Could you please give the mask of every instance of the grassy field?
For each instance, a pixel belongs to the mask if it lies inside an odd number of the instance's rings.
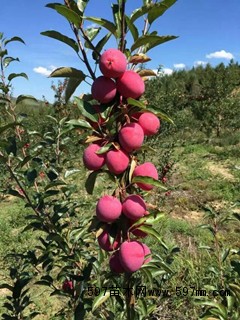
[[[210,231],[198,227],[205,222],[204,217],[204,206],[210,207],[219,215],[224,215],[233,212],[240,212],[239,208],[233,206],[239,200],[240,183],[240,133],[226,135],[204,143],[202,139],[192,139],[192,142],[176,142],[173,148],[170,159],[175,163],[166,184],[171,192],[167,195],[155,191],[151,196],[164,213],[166,217],[156,227],[164,239],[168,242],[179,247],[180,251],[173,265],[175,274],[170,281],[170,288],[174,291],[177,286],[187,287],[194,286],[202,289],[208,280],[209,274],[209,267],[215,267],[217,263],[215,256],[200,248],[204,246],[214,246],[214,241]],[[0,283],[8,277],[7,267],[11,264],[11,259],[3,259],[6,254],[12,252],[21,252],[32,247],[37,240],[37,235],[29,231],[22,233],[25,223],[25,217],[29,212],[21,201],[12,197],[2,199],[0,206],[0,262],[1,266],[0,273]],[[191,297],[177,297],[171,301],[163,300],[159,302],[158,319],[165,319],[167,315],[171,314],[172,319],[198,319],[200,308],[195,306]],[[218,231],[222,246],[236,248],[240,246],[239,227],[234,222],[230,223]],[[59,302],[50,303],[47,297],[49,293],[46,288],[34,293],[34,299],[38,308],[44,314],[38,319],[53,319],[50,314],[58,308]],[[7,290],[0,290],[0,315],[2,312],[2,304]],[[158,246],[153,239],[148,238],[148,243],[152,245],[153,251],[158,252]],[[94,206],[86,205],[85,214],[92,214]],[[83,192],[82,197],[85,204],[91,199]],[[97,187],[97,194],[101,192],[102,186]],[[84,176],[84,172],[78,176]],[[169,143],[166,138],[165,144]],[[154,158],[157,162],[161,160]]]

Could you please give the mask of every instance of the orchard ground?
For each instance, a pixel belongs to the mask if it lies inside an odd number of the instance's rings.
[[[203,223],[204,212],[203,207],[207,205],[222,215],[232,211],[239,212],[239,206],[233,209],[232,205],[239,200],[240,162],[240,132],[236,131],[235,133],[226,132],[219,138],[206,139],[200,132],[193,134],[186,131],[183,137],[181,132],[166,138],[160,135],[156,138],[149,140],[154,149],[169,150],[169,146],[174,140],[174,146],[170,157],[171,161],[176,162],[165,184],[171,191],[166,194],[155,189],[149,195],[147,200],[161,204],[161,210],[165,213],[165,217],[156,227],[163,238],[183,249],[176,257],[173,265],[175,273],[168,286],[173,290],[178,286],[190,287],[195,286],[201,290],[206,283],[204,277],[208,271],[208,267],[216,264],[215,257],[198,248],[201,246],[211,246],[212,237],[209,231],[197,227]],[[24,217],[29,213],[22,201],[12,197],[1,198],[0,209],[0,283],[8,278],[8,267],[12,262],[12,258],[3,259],[6,254],[13,251],[20,252],[33,248],[38,236],[30,231],[21,233],[26,223]],[[159,319],[165,319],[167,315],[177,319],[197,319],[200,309],[195,305],[190,297],[176,297],[170,301],[159,298]],[[86,179],[87,171],[81,166],[81,171],[73,177],[79,181],[79,199],[82,203],[81,214],[90,215],[94,212],[95,201],[104,189],[104,177],[98,180],[94,193],[94,197],[88,195],[81,186]],[[33,299],[38,307],[45,316],[41,315],[35,319],[53,319],[51,317],[65,300],[48,300],[49,288],[40,287],[38,291],[34,286],[33,293]],[[236,248],[240,246],[239,231],[233,221],[219,231],[221,239],[227,247]],[[158,246],[153,238],[147,237],[146,242],[151,248],[152,252],[157,252]],[[153,162],[160,166],[161,157],[149,153],[151,158],[144,160]],[[2,312],[3,297],[9,293],[5,289],[0,291],[0,315]]]

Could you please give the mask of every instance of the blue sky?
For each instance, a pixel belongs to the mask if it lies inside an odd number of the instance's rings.
[[[204,64],[208,62],[215,65],[221,62],[228,63],[232,57],[236,61],[240,61],[240,0],[178,0],[176,4],[165,13],[153,26],[153,30],[158,30],[160,35],[175,35],[180,37],[175,40],[166,43],[150,51],[149,55],[153,61],[148,63],[147,68],[157,69],[159,65],[163,65],[165,73],[171,73],[173,69],[190,68],[197,64]],[[8,49],[11,56],[19,57],[20,63],[12,63],[9,72],[26,72],[29,77],[29,81],[19,78],[13,84],[13,92],[14,96],[21,94],[29,94],[41,99],[43,94],[49,101],[53,101],[53,91],[49,88],[53,80],[46,76],[52,69],[62,66],[70,66],[80,69],[85,69],[73,50],[69,47],[53,39],[40,35],[40,32],[48,30],[56,30],[73,38],[68,22],[53,10],[44,6],[50,1],[42,0],[1,0],[0,31],[8,38],[18,35],[24,39],[26,46],[16,42],[9,45]],[[86,14],[90,16],[97,16],[112,20],[110,5],[115,0],[90,0]],[[141,5],[142,1],[138,0],[127,0],[127,13]],[[79,87],[76,94],[89,91],[87,84]],[[106,48],[115,46],[114,40]]]

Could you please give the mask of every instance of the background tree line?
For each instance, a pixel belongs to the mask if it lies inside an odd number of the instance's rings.
[[[164,123],[163,131],[167,133],[170,128],[176,131],[189,129],[200,130],[207,134],[208,138],[211,134],[215,134],[219,137],[225,129],[230,130],[237,130],[240,126],[239,120],[240,100],[240,67],[238,63],[231,60],[227,66],[222,63],[214,67],[209,64],[205,66],[198,66],[188,70],[175,71],[170,75],[163,75],[160,69],[159,76],[149,81],[147,87],[146,98],[151,101],[162,110],[168,114],[175,121],[175,127]]]

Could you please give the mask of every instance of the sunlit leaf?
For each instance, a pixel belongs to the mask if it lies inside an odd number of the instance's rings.
[[[150,35],[143,35],[137,39],[131,47],[131,52],[132,52],[140,47],[145,46],[144,53],[148,51],[154,47],[158,45],[174,39],[177,37],[175,36],[168,36]]]
[[[32,102],[38,103],[38,100],[32,96],[28,95],[19,95],[16,100],[16,104],[20,103],[20,102],[28,100]]]
[[[146,224],[150,224],[153,225],[157,223],[161,220],[165,218],[165,214],[160,212],[156,213],[158,214],[152,213],[146,216],[145,224],[146,222]]]
[[[65,123],[68,125],[70,125],[76,128],[85,128],[90,129],[91,127],[91,125],[86,121],[82,119],[71,119],[73,120],[69,120],[69,121]]]
[[[113,4],[111,5],[112,9],[112,12],[114,20],[116,27],[116,31],[117,37],[120,37],[121,33],[121,21],[120,6],[117,4]]]
[[[153,106],[148,106],[147,109],[148,110],[155,114],[158,117],[163,120],[168,122],[172,124],[174,124],[174,121],[165,113],[157,108]]]
[[[154,5],[152,2],[151,4],[147,4],[143,6],[140,8],[135,9],[132,14],[131,13],[130,19],[132,23],[137,19],[139,18],[150,11],[154,6]]]
[[[110,297],[110,291],[105,292],[105,290],[102,290],[100,294],[94,299],[92,307],[92,312],[93,312],[101,305]]]
[[[195,304],[199,304],[203,306],[203,305],[215,308],[218,310],[220,315],[225,319],[227,319],[228,314],[227,313],[226,307],[221,303],[219,303],[212,301],[196,301]]]
[[[112,35],[110,31],[109,33],[104,36],[97,44],[95,47],[97,51],[98,52],[100,53],[101,52],[103,48],[106,44],[111,36]],[[98,60],[99,57],[97,53],[94,51],[92,54],[94,60]]]
[[[81,80],[82,82],[86,77],[86,75],[80,70],[70,67],[61,67],[56,69],[50,74],[49,78],[50,77],[56,77],[73,78],[77,78]]]
[[[67,170],[64,175],[64,178],[67,178],[72,175],[78,173],[82,171],[79,169],[70,169],[72,170]]]
[[[91,27],[93,28],[89,28],[85,30],[85,35],[86,35],[90,42],[90,43],[87,41],[85,41],[85,47],[90,49],[94,50],[94,46],[91,44],[92,42],[96,37],[99,33],[101,29],[101,27],[95,28],[97,27]]]
[[[62,42],[66,44],[71,47],[74,51],[78,53],[79,50],[78,45],[73,39],[68,37],[64,35],[59,32],[53,30],[49,30],[47,31],[41,32],[41,35],[43,35],[54,39]]]
[[[148,12],[148,20],[151,25],[157,18],[158,18],[176,2],[178,0],[164,0],[159,3],[155,3],[154,7]]]
[[[146,109],[146,105],[142,102],[138,100],[136,100],[132,98],[128,98],[127,101],[128,104],[134,106],[144,109]]]
[[[169,189],[165,187],[160,181],[150,177],[144,176],[136,176],[132,179],[132,183],[141,183],[148,184],[154,186],[155,186],[162,189],[166,191]]]
[[[162,239],[159,234],[160,233],[155,230],[155,229],[150,226],[142,225],[141,225],[137,228],[140,230],[150,235],[151,235],[157,239],[158,241],[162,246],[164,248],[167,250],[168,250],[168,248],[164,241]]]
[[[46,7],[51,8],[55,10],[61,15],[65,17],[68,21],[74,24],[75,24],[76,27],[80,26],[82,23],[82,17],[76,13],[76,12],[64,5],[57,3],[50,3],[46,5]]]
[[[97,123],[98,117],[95,113],[94,109],[93,109],[91,104],[77,97],[75,97],[75,100],[79,109],[80,110],[82,115],[87,118]]]
[[[80,12],[84,13],[86,7],[89,1],[90,0],[77,0],[77,4],[78,8],[80,11]]]
[[[103,154],[107,152],[112,147],[112,143],[109,143],[99,149],[96,153],[97,154]]]
[[[19,62],[19,58],[7,57],[5,57],[3,61],[3,64],[5,68],[8,67],[11,62],[15,61]]]
[[[84,17],[84,19],[88,20],[99,25],[100,25],[109,31],[116,37],[117,37],[117,29],[116,25],[115,25],[111,22],[107,20],[102,18],[92,17]]]
[[[146,276],[150,285],[153,285],[153,278],[151,272],[148,268],[144,268],[145,264],[144,266],[144,263],[140,270],[141,272],[142,273]]]
[[[138,29],[134,24],[131,19],[127,16],[125,16],[127,27],[129,28],[129,32],[130,31],[134,41],[136,41],[138,39],[139,35]]]

